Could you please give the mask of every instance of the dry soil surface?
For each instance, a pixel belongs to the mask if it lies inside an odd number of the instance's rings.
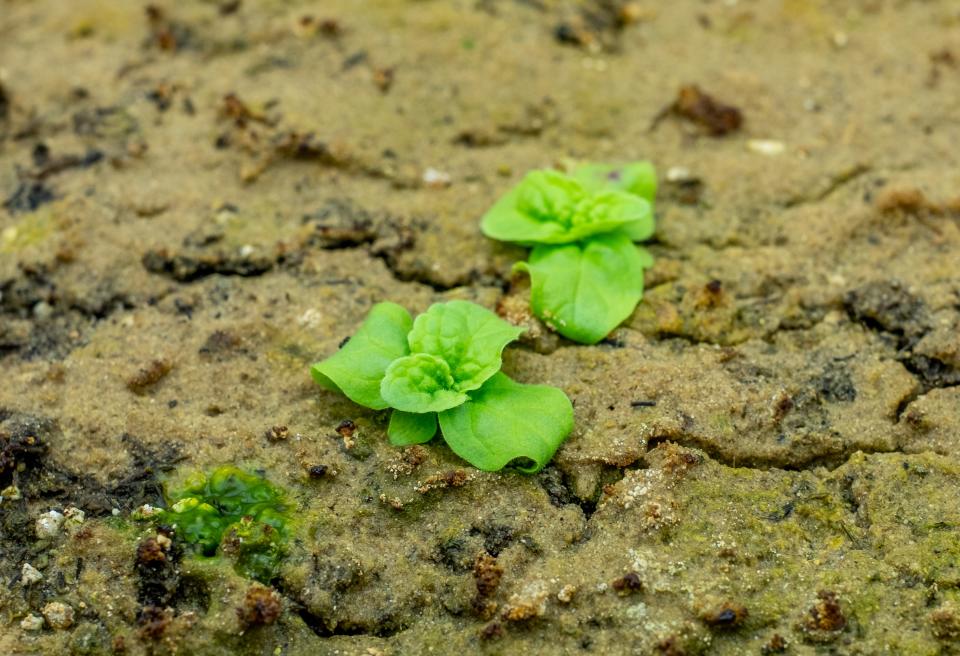
[[[949,0],[689,0],[685,2],[528,0],[194,0],[188,1],[0,0],[0,654],[939,654],[960,652],[960,10]],[[438,441],[399,451],[385,441],[385,417],[314,386],[306,370],[353,332],[374,302],[393,299],[415,312],[453,297],[473,300],[532,328],[523,343],[507,352],[505,370],[517,380],[559,385],[575,403],[576,428],[548,468],[536,475],[474,471]],[[529,317],[524,283],[509,272],[524,251],[490,242],[477,230],[480,215],[532,168],[649,158],[662,175],[646,297],[629,321],[596,347],[562,341]],[[225,558],[180,557],[178,543],[130,514],[144,504],[163,505],[162,487],[225,463],[258,472],[287,492],[297,514],[287,556],[271,592],[236,574]],[[742,113],[742,126],[701,97],[677,96],[689,84]],[[68,515],[58,530],[36,525],[52,509]]]

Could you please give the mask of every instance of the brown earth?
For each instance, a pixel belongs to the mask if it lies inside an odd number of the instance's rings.
[[[949,0],[751,1],[394,0],[121,2],[0,0],[0,490],[0,654],[79,654],[590,654],[943,654],[960,652],[960,171],[960,10]],[[575,403],[576,428],[551,465],[537,475],[477,472],[439,441],[398,451],[385,440],[385,417],[312,385],[306,369],[354,331],[374,302],[393,299],[415,312],[452,297],[473,300],[533,327],[526,341],[507,352],[505,370],[520,381],[559,385]],[[629,321],[596,347],[561,341],[528,317],[523,280],[510,279],[510,266],[524,251],[490,242],[477,230],[480,215],[530,168],[643,158],[655,163],[662,181],[647,296]],[[165,536],[129,517],[143,503],[161,504],[161,483],[227,463],[262,472],[295,500],[298,519],[289,556],[272,591],[237,575],[219,559],[181,558]],[[45,538],[35,522],[53,508],[68,515],[64,525]],[[147,585],[167,586],[163,605],[146,603]],[[357,425],[348,440],[335,429],[346,419]]]

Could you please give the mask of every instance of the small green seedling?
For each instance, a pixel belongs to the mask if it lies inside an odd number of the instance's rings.
[[[280,563],[286,551],[285,545],[289,531],[289,507],[281,492],[264,479],[231,466],[221,466],[207,476],[201,473],[189,478],[183,488],[168,494],[170,508],[161,512],[157,518],[163,523],[173,525],[177,533],[196,554],[211,557],[219,551],[233,560],[236,571],[245,576],[266,583],[277,575]]]
[[[486,309],[465,300],[434,304],[414,321],[402,306],[386,302],[375,305],[357,332],[336,354],[311,366],[311,376],[323,387],[343,393],[354,402],[374,410],[393,408],[388,428],[390,443],[400,446],[424,443],[433,438],[439,426],[444,439],[455,453],[479,469],[495,472],[515,460],[532,461],[518,466],[523,472],[533,473],[544,466],[573,428],[572,404],[561,390],[549,386],[520,384],[500,372],[502,350],[523,332]]]
[[[649,161],[620,166],[588,164],[575,169],[571,175],[552,170],[532,171],[513,189],[500,199],[483,217],[481,229],[490,238],[533,247],[529,260],[515,265],[515,269],[529,273],[531,280],[531,305],[535,314],[556,331],[574,341],[590,344],[600,341],[632,313],[643,295],[643,271],[653,265],[653,259],[647,250],[633,243],[649,239],[654,233],[653,201],[657,186],[655,170]]]

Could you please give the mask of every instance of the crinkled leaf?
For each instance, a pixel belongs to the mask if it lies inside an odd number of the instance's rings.
[[[572,177],[581,183],[586,191],[593,193],[605,189],[611,189],[628,192],[639,196],[653,204],[657,189],[657,179],[655,169],[649,161],[639,161],[628,164],[608,164],[590,163],[579,166],[573,172]]]
[[[633,312],[643,293],[643,269],[645,258],[626,235],[615,233],[596,236],[582,243],[559,246],[538,246],[532,250],[529,262],[515,264],[517,269],[528,271],[531,278],[531,306],[536,315],[562,335],[577,342],[592,344],[601,340]]]
[[[641,198],[649,203],[650,212],[640,220],[626,225],[621,229],[634,241],[640,241],[650,238],[654,231],[653,204],[657,188],[657,181],[654,167],[649,162],[643,161],[622,165],[588,164],[578,167],[573,173],[573,177],[580,182],[588,192],[593,193],[612,190],[629,193]]]
[[[581,183],[588,192],[595,193],[602,190],[614,190],[627,192],[645,199],[650,205],[650,214],[643,220],[629,224],[623,229],[633,241],[642,241],[650,238],[654,231],[653,206],[657,190],[657,181],[656,172],[652,164],[646,160],[623,165],[589,164],[583,165],[574,170],[573,177]]]
[[[549,462],[556,450],[573,428],[573,412],[571,403],[562,390],[548,386],[519,384],[500,372],[491,378],[463,405],[439,414],[439,422],[444,438],[452,450],[475,467],[488,471],[499,470],[514,459],[530,459],[534,465],[520,469],[529,473],[537,471]]]
[[[424,313],[417,316],[408,337],[408,341],[411,353],[427,353],[441,358],[450,366],[455,388],[460,391],[476,390],[501,367],[501,354],[506,345],[517,338],[524,330],[508,323],[489,310],[470,302],[455,300],[450,302],[434,304]]]
[[[578,203],[585,195],[580,184],[555,171],[539,170],[528,173],[520,183],[500,198],[481,220],[481,229],[486,236],[497,240],[527,244],[538,243],[552,243],[566,233],[564,222],[572,216]]]
[[[437,432],[437,414],[432,412],[419,414],[394,410],[391,415],[388,430],[389,441],[396,446],[404,446],[428,442]]]
[[[387,369],[380,386],[380,393],[389,406],[406,412],[419,413],[437,412],[457,406],[467,400],[467,394],[456,389],[450,366],[442,358],[426,353],[416,353],[394,360]]]
[[[407,337],[413,322],[407,310],[394,303],[384,302],[374,306],[358,330],[340,350],[329,358],[314,364],[311,368],[311,375],[317,383],[328,389],[341,391],[354,402],[373,409],[382,409],[389,406],[380,393],[381,382],[388,367],[393,361],[409,353]]]
[[[642,233],[652,226],[652,214],[649,202],[639,196],[614,189],[602,189],[589,194],[580,182],[557,171],[542,170],[530,172],[516,187],[501,198],[482,218],[481,228],[485,235],[494,239],[530,245],[571,243],[593,235],[625,229]]]

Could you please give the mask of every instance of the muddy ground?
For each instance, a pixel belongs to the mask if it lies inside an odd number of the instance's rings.
[[[960,9],[948,0],[581,2],[554,0],[123,1],[0,0],[0,653],[9,654],[705,654],[945,654],[960,652],[960,335]],[[393,299],[415,312],[452,297],[473,300],[531,327],[527,340],[507,352],[505,370],[518,380],[561,386],[575,403],[576,428],[551,465],[537,475],[477,472],[437,441],[398,451],[385,441],[385,416],[313,386],[306,369],[354,331],[374,302]],[[524,253],[482,238],[477,220],[491,203],[531,168],[643,158],[653,161],[662,178],[647,295],[630,320],[597,347],[576,346],[547,332],[528,316],[523,280],[510,280],[510,265]],[[287,559],[268,590],[236,574],[225,559],[184,556],[177,538],[130,516],[142,504],[163,505],[162,487],[225,463],[260,473],[287,492],[297,514]],[[691,84],[742,115],[739,128],[730,113],[677,94]],[[48,526],[51,509],[67,515],[62,526]]]

